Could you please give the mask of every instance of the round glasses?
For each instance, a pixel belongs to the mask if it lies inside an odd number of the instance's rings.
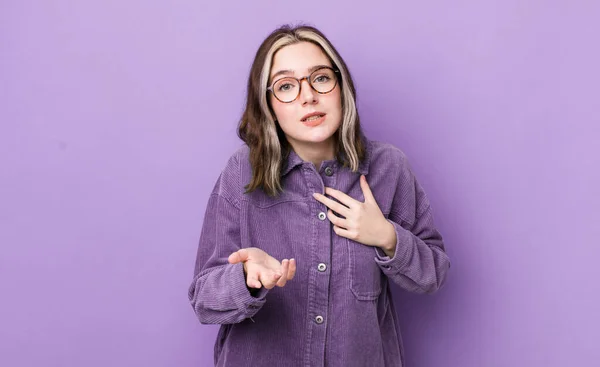
[[[275,97],[281,102],[288,103],[295,101],[300,94],[301,88],[301,82],[306,79],[311,88],[320,94],[325,94],[331,92],[337,84],[337,74],[339,71],[329,67],[323,67],[316,70],[309,75],[301,78],[289,77],[284,77],[275,81],[267,90],[272,92]]]

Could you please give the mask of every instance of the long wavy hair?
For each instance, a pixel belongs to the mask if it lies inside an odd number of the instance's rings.
[[[281,173],[290,151],[291,147],[276,119],[267,96],[268,81],[274,56],[277,51],[286,46],[301,42],[310,42],[320,47],[330,60],[334,68],[339,69],[339,84],[341,88],[342,122],[334,137],[336,144],[335,150],[336,160],[344,167],[349,167],[353,172],[357,172],[360,162],[365,158],[366,150],[356,104],[356,94],[352,78],[346,64],[330,41],[317,29],[311,26],[303,25],[298,26],[284,25],[273,31],[262,43],[257,51],[251,68],[247,86],[247,97],[246,106],[238,127],[237,135],[249,146],[252,180],[244,187],[247,194],[259,188],[268,195],[274,197],[284,190],[281,184]]]

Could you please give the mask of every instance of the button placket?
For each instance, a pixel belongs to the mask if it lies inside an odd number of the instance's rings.
[[[328,220],[328,207],[311,196],[316,192],[324,195],[325,187],[335,187],[335,173],[332,178],[323,173],[326,166],[319,170],[311,163],[304,172],[307,190],[307,195],[311,225],[311,233],[303,233],[302,235],[310,235],[311,239],[309,243],[311,252],[309,261],[311,281],[308,283],[309,307],[305,316],[312,327],[311,340],[309,341],[311,350],[318,348],[326,341],[327,324],[325,320],[328,311],[330,298],[330,279],[329,272],[325,263],[330,261],[330,249],[327,245],[331,246],[330,237],[331,229]],[[323,264],[325,268],[322,272]],[[326,165],[331,164],[327,161]]]

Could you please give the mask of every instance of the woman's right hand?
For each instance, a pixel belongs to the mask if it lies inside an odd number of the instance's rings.
[[[241,249],[231,254],[228,259],[230,264],[236,264],[242,261],[248,288],[260,288],[263,286],[267,289],[271,289],[276,285],[280,287],[285,286],[286,282],[294,277],[296,270],[296,264],[295,259],[285,259],[280,262],[259,248],[252,247]]]

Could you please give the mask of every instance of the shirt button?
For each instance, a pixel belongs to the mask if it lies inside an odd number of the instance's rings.
[[[317,269],[318,267],[318,271],[323,272],[327,269],[327,268],[326,264],[322,263],[319,263]]]
[[[318,324],[322,324],[324,320],[324,318],[323,317],[319,315],[320,316],[316,316],[315,318],[315,322]]]
[[[321,212],[318,214],[318,218],[323,221],[324,220],[326,219],[326,214],[323,212]]]
[[[333,174],[333,169],[330,167],[326,167],[325,170],[325,174],[328,176],[332,176]]]

